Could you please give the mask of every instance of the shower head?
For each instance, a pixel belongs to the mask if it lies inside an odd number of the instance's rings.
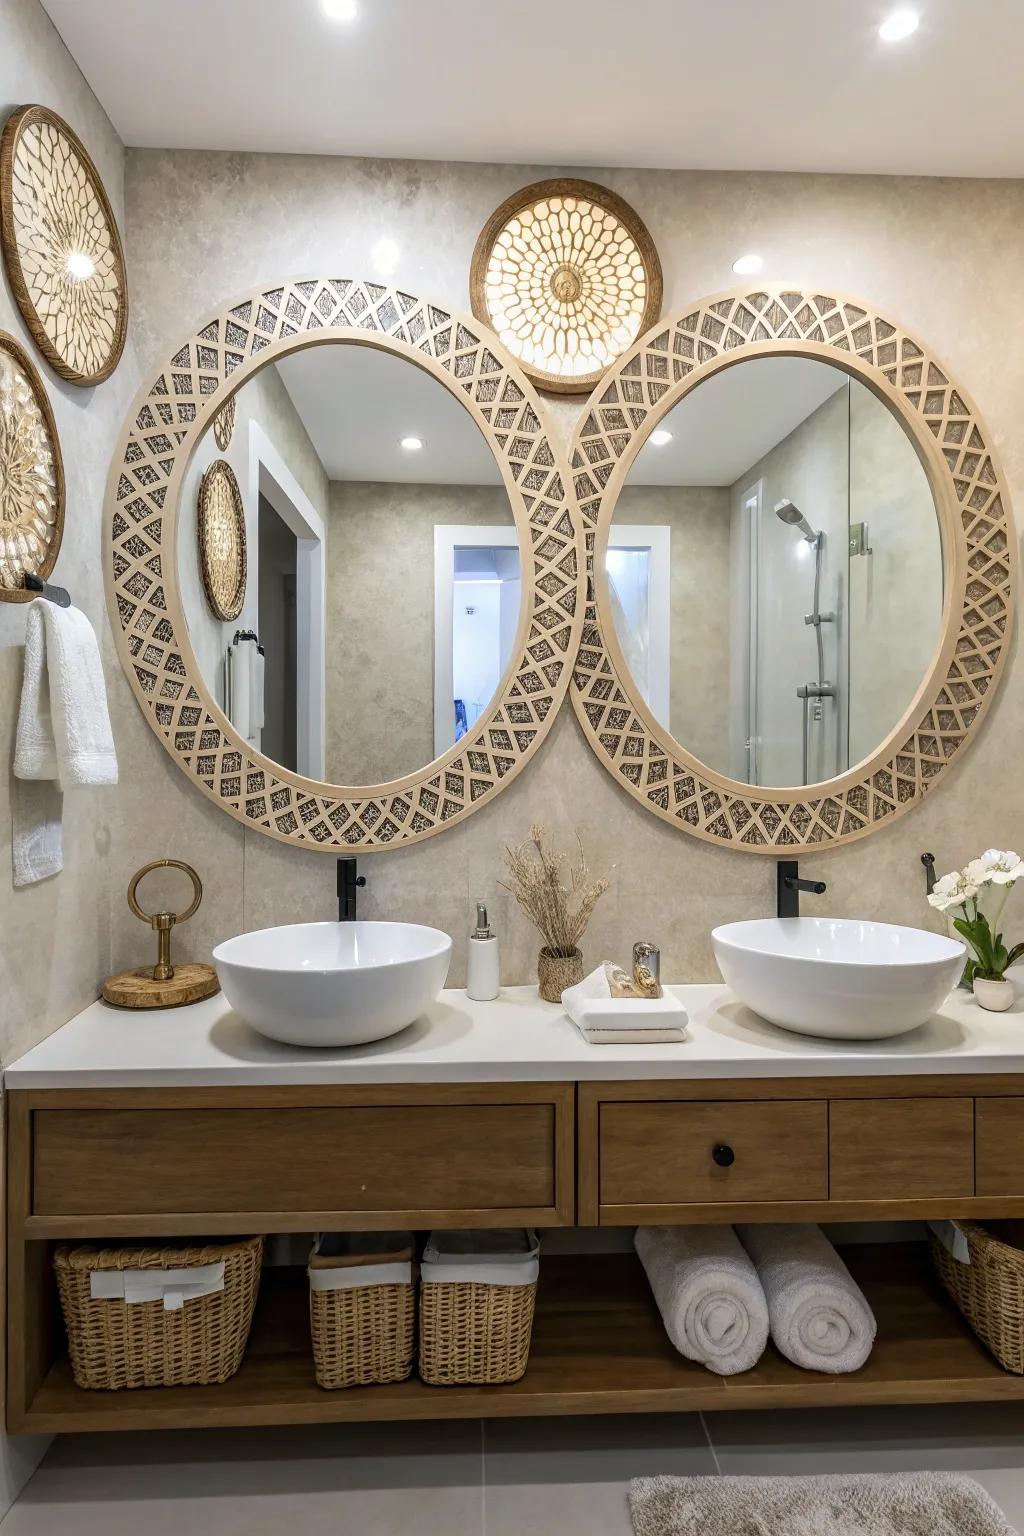
[[[816,542],[820,535],[812,528],[806,518],[796,505],[790,499],[786,498],[775,504],[774,512],[785,524],[797,527],[805,539],[810,542]]]

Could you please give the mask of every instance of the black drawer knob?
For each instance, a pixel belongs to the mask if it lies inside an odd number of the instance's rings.
[[[714,1162],[719,1166],[725,1168],[730,1167],[735,1161],[735,1154],[733,1149],[726,1144],[717,1144],[713,1147],[712,1155]]]

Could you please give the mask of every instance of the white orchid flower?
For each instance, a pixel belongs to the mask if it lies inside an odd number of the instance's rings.
[[[978,886],[969,877],[970,865],[967,870],[950,872],[943,876],[936,882],[932,892],[928,896],[929,904],[941,911],[945,911],[952,907],[960,906],[978,895]]]
[[[1010,886],[1018,879],[1024,877],[1024,863],[1016,852],[1006,850],[988,849],[968,867],[968,872],[978,865],[983,872],[975,884],[988,883],[1004,886]]]

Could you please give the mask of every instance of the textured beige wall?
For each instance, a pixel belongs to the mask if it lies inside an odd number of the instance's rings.
[[[587,170],[635,204],[652,231],[666,272],[665,312],[734,284],[730,262],[751,245],[766,254],[768,276],[855,294],[891,313],[930,343],[980,404],[1018,504],[1024,512],[1024,351],[1013,343],[1005,297],[1016,292],[1024,229],[1024,184],[1017,182],[650,172]],[[396,283],[466,308],[468,270],[476,234],[495,205],[517,187],[555,169],[133,150],[127,158],[128,248],[135,290],[134,337],[147,367],[154,366],[224,296],[271,279],[317,270],[373,275],[371,249],[385,233],[400,249]],[[773,863],[700,843],[647,814],[618,788],[584,743],[571,710],[565,709],[534,764],[491,804],[463,824],[418,846],[363,859],[362,913],[432,921],[456,934],[452,980],[462,980],[471,897],[488,895],[503,937],[506,980],[529,978],[537,941],[497,888],[502,846],[540,818],[566,838],[579,826],[594,867],[613,879],[587,936],[587,957],[626,955],[632,939],[647,935],[663,945],[665,975],[683,980],[715,976],[708,932],[714,923],[773,910]],[[332,862],[245,831],[199,796],[148,733],[132,703],[122,722],[122,739],[136,767],[124,824],[111,849],[117,879],[157,851],[195,857],[209,878],[208,896],[188,939],[197,948],[244,927],[333,913]],[[994,842],[1024,841],[1024,776],[1006,772],[1007,747],[1024,728],[1024,688],[1015,663],[979,739],[925,805],[862,843],[805,858],[806,872],[827,879],[830,911],[926,922],[919,852],[932,848],[943,868]],[[554,429],[566,442],[583,403],[563,398],[547,406]],[[140,937],[118,913],[113,938],[126,959],[139,954]]]
[[[326,651],[326,769],[330,782],[349,785],[385,782],[417,771],[433,759],[434,583],[434,527],[442,524],[511,525],[514,520],[507,492],[500,486],[453,486],[331,481],[328,536]]]
[[[125,798],[120,788],[68,792],[64,802],[64,872],[19,892],[12,889],[11,854],[10,766],[22,672],[25,623],[25,606],[0,603],[0,880],[0,1062],[7,1062],[96,997],[110,966],[112,829]],[[0,282],[0,327],[21,340],[40,371],[54,412],[63,453],[67,488],[66,520],[62,546],[53,579],[70,590],[74,601],[94,624],[123,705],[128,702],[128,687],[119,677],[106,618],[99,531],[106,478],[114,444],[137,384],[132,337],[112,379],[92,389],[62,382],[38,354],[22,322],[5,275]],[[102,175],[117,218],[124,232],[124,149],[37,0],[0,0],[0,116],[26,102],[45,102],[63,115],[85,142]],[[118,735],[122,773],[127,777],[126,742]]]
[[[730,513],[728,488],[641,486],[625,485],[615,509],[614,528],[647,524],[667,526],[671,531],[669,729],[702,761],[727,772],[729,745],[729,689],[730,625],[729,621]]]

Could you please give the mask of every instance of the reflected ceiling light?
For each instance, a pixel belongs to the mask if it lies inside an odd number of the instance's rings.
[[[760,271],[763,266],[763,259],[759,254],[753,253],[741,255],[732,265],[732,271],[738,275],[751,275]]]
[[[79,251],[71,251],[66,258],[66,267],[68,275],[76,281],[86,280],[94,275],[96,270],[95,262],[87,253]]]
[[[672,440],[673,435],[671,431],[664,429],[657,429],[650,434],[650,442],[654,445],[659,447],[665,445]]]
[[[391,275],[396,269],[400,254],[399,248],[395,242],[388,238],[382,238],[376,242],[371,251],[371,257],[376,271],[383,276]]]
[[[879,27],[878,31],[881,38],[888,42],[900,41],[910,36],[918,27],[920,18],[917,12],[906,8],[901,8],[892,11]]]
[[[322,12],[329,20],[346,22],[355,20],[358,11],[357,0],[320,0]]]
[[[403,450],[411,452],[419,451],[423,448],[424,444],[423,440],[416,436],[412,435],[401,438],[400,442],[400,446]]]

